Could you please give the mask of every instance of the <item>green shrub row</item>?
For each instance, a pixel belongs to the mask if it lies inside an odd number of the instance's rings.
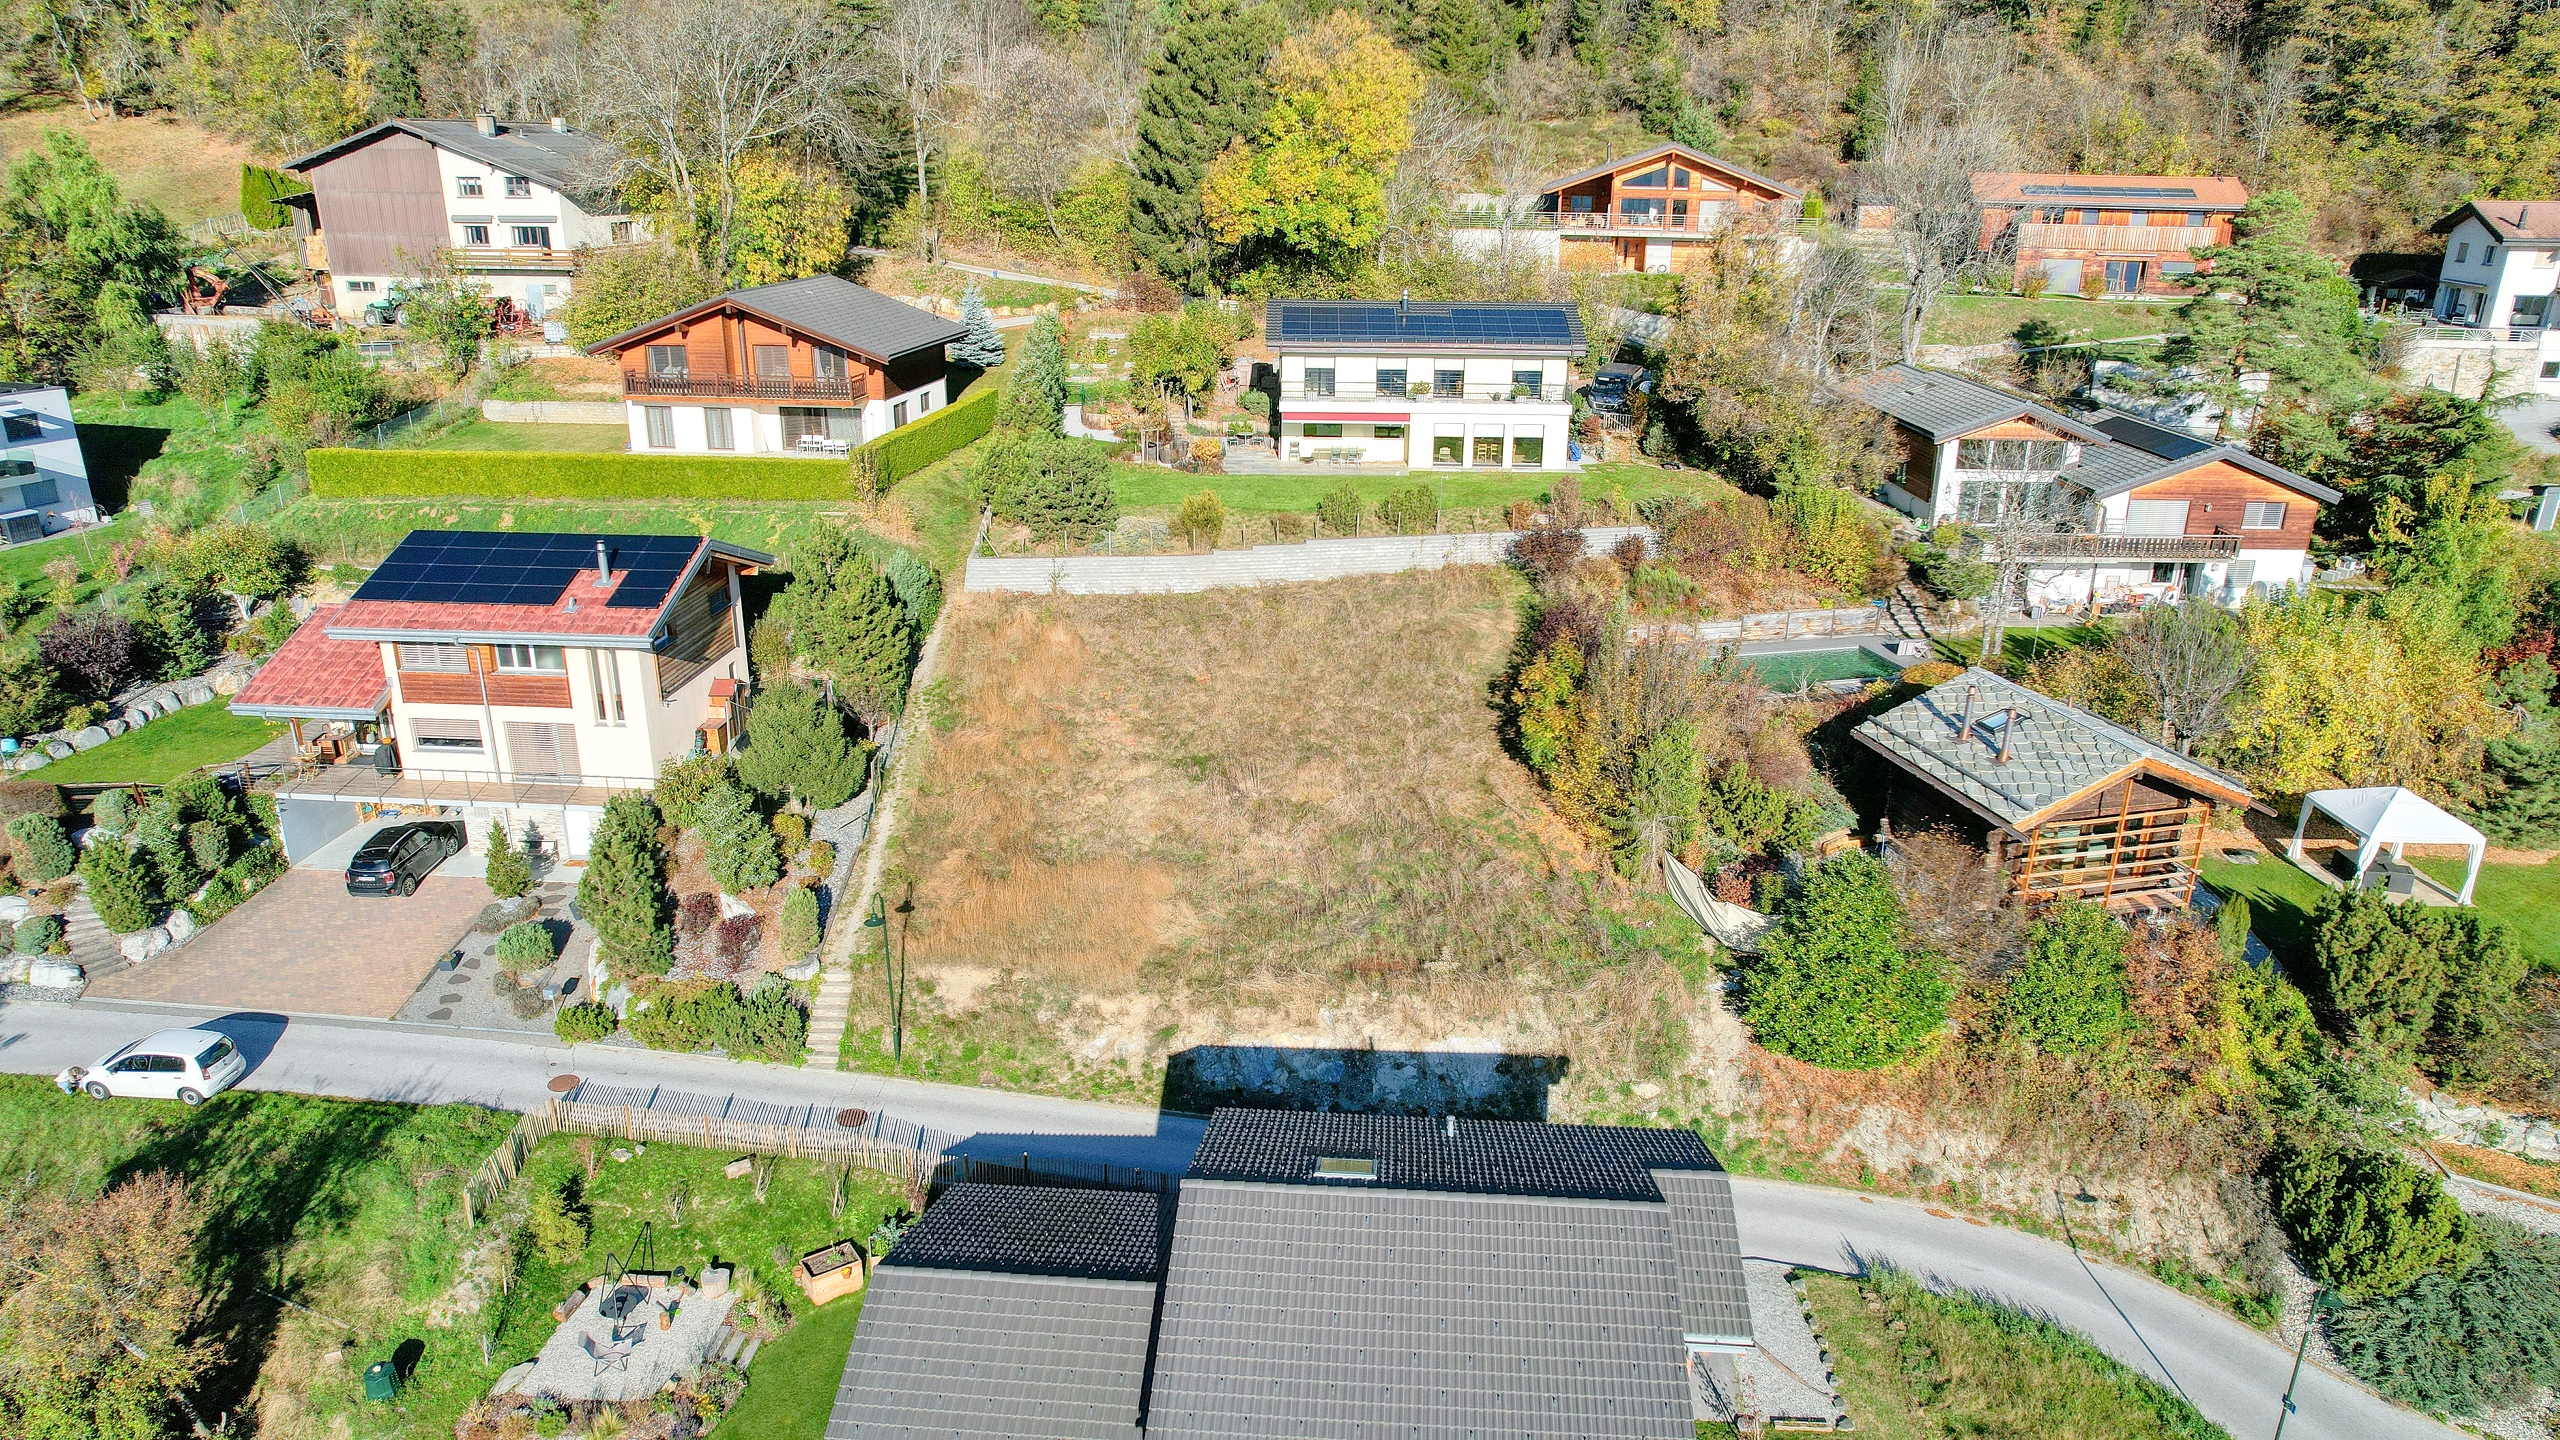
[[[877,458],[879,487],[884,490],[988,434],[993,426],[999,398],[998,386],[991,382],[981,382],[960,400],[913,423],[866,443],[861,450]]]
[[[338,449],[312,449],[307,456],[313,495],[337,499],[386,499],[448,497],[586,500],[635,499],[697,499],[747,501],[844,500],[855,494],[845,463],[785,457]]]

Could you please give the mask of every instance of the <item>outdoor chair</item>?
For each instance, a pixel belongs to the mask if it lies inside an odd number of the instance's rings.
[[[581,1347],[594,1363],[594,1373],[601,1374],[608,1370],[621,1370],[627,1372],[633,1344],[600,1342],[594,1335],[581,1336]]]

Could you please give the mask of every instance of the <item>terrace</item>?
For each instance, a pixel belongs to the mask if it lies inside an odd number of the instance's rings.
[[[871,398],[866,385],[850,377],[815,378],[776,374],[736,375],[718,371],[662,370],[646,374],[627,372],[623,374],[623,392],[626,397],[687,398],[737,398],[781,401],[861,403]]]

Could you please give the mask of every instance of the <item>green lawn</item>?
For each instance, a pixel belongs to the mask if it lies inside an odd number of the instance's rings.
[[[862,1307],[863,1295],[856,1292],[805,1314],[789,1332],[763,1346],[750,1370],[748,1389],[737,1407],[721,1419],[717,1434],[742,1440],[818,1440],[823,1434],[839,1387]]]
[[[2107,643],[2114,627],[2107,621],[2094,624],[2058,624],[2046,626],[2014,625],[2005,632],[2000,669],[2011,675],[2022,674],[2029,665],[2067,650]],[[1940,658],[1961,665],[1978,665],[1981,660],[1982,637],[1977,633],[1935,641]]]
[[[786,554],[795,540],[843,508],[830,502],[761,502],[735,505],[703,500],[653,501],[334,500],[304,495],[272,517],[270,527],[303,543],[320,563],[375,563],[412,528],[627,533],[703,533],[765,553]]]
[[[1887,1272],[1863,1281],[1815,1272],[1806,1278],[1811,1305],[1832,1360],[1838,1391],[1859,1435],[1878,1440],[1950,1440],[1955,1437],[2014,1440],[2230,1440],[2182,1398],[2049,1322],[1963,1295],[1940,1295],[1897,1273]]]
[[[625,426],[613,425],[519,423],[469,419],[447,428],[413,448],[420,450],[531,451],[590,453],[621,453],[628,447],[629,433]]]
[[[74,397],[73,407],[96,496],[102,506],[121,511],[131,499],[151,502],[160,521],[182,531],[223,517],[247,498],[240,479],[249,443],[272,428],[262,413],[236,403],[216,415],[182,395],[170,394],[154,402],[92,391]]]
[[[368,1440],[442,1440],[503,1369],[533,1354],[554,1329],[549,1307],[574,1284],[603,1271],[608,1252],[627,1255],[644,1220],[653,1224],[658,1266],[728,1264],[763,1290],[766,1313],[809,1317],[760,1351],[747,1389],[762,1418],[727,1433],[787,1440],[817,1440],[858,1305],[843,1302],[811,1314],[784,1269],[796,1254],[869,1231],[899,1200],[892,1184],[866,1170],[851,1171],[840,1215],[833,1212],[833,1175],[814,1161],[776,1161],[765,1198],[720,1171],[734,1153],[652,1143],[618,1164],[605,1153],[616,1141],[588,1141],[597,1168],[589,1185],[579,1136],[545,1141],[481,1227],[463,1225],[458,1185],[503,1139],[516,1117],[471,1106],[418,1107],[233,1091],[191,1111],[173,1102],[98,1102],[62,1096],[44,1079],[0,1076],[0,1172],[27,1189],[93,1194],[129,1176],[163,1169],[186,1180],[205,1211],[197,1252],[215,1308],[205,1331],[225,1345],[223,1363],[193,1394],[207,1413],[241,1404],[255,1385],[269,1414],[301,1417],[293,1433],[355,1435]],[[587,1243],[562,1259],[546,1258],[515,1232],[533,1195],[577,1177],[590,1221]],[[395,1407],[364,1403],[361,1370],[406,1344],[418,1347],[411,1380]],[[350,1341],[335,1364],[319,1356]]]
[[[2539,865],[2483,864],[2474,887],[2474,903],[2483,915],[2510,925],[2527,957],[2540,968],[2560,972],[2560,861]],[[2416,866],[2458,894],[2468,863],[2462,860],[2416,859]]]
[[[2102,340],[2183,332],[2185,327],[2175,312],[2184,301],[2172,298],[2135,301],[2090,300],[2075,296],[2049,296],[2035,300],[2005,295],[1947,295],[1932,307],[1922,338],[1928,344],[1981,345],[2014,338],[2016,330],[2031,320],[2047,320],[2061,331],[2061,341]]]
[[[32,588],[39,597],[51,597],[52,582],[43,569],[65,555],[71,557],[80,567],[75,604],[85,604],[116,583],[109,561],[113,547],[135,536],[141,521],[129,510],[105,525],[77,533],[67,532],[39,541],[0,548],[0,583]],[[53,611],[40,607],[20,621],[21,630],[37,631],[52,620]]]
[[[165,783],[198,768],[239,759],[286,729],[281,723],[233,715],[221,699],[167,714],[91,750],[48,765],[36,777],[54,783],[130,782]]]
[[[2262,854],[2254,865],[2233,865],[2209,849],[2199,869],[2203,880],[2219,894],[2244,898],[2251,907],[2251,928],[2288,968],[2297,969],[2310,961],[2312,937],[2311,914],[2326,893],[2327,888],[2280,856]]]

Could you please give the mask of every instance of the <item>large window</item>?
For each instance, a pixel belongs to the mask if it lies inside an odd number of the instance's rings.
[[[1670,174],[1666,168],[1657,168],[1631,177],[1622,183],[1628,186],[1650,188],[1663,188],[1667,183]]]
[[[1303,434],[1308,438],[1339,438],[1344,434],[1343,427],[1340,423],[1317,422],[1304,424],[1302,428]]]
[[[1441,434],[1433,436],[1432,464],[1443,466],[1458,466],[1463,464],[1464,457],[1465,437],[1460,434]]]
[[[566,674],[565,654],[562,647],[511,643],[496,646],[497,667],[502,673]]]
[[[596,721],[601,724],[622,725],[626,718],[621,690],[618,662],[611,652],[594,649],[586,651]]]
[[[650,449],[672,449],[676,445],[673,431],[672,406],[644,406],[647,440]]]
[[[1542,393],[1544,376],[1542,370],[1537,368],[1521,369],[1515,368],[1512,372],[1513,395],[1534,398]]]
[[[1437,397],[1460,397],[1464,392],[1465,371],[1461,368],[1436,368],[1433,373],[1432,394]]]
[[[17,508],[26,509],[40,509],[58,504],[60,500],[60,488],[58,482],[50,478],[27,481],[19,486]]]
[[[1543,432],[1527,431],[1515,431],[1512,441],[1512,462],[1515,467],[1534,468],[1543,465]]]
[[[2046,480],[2005,481],[1993,479],[1967,479],[1959,492],[1959,518],[1968,523],[1991,525],[2012,521],[2059,523],[2068,516],[2068,505],[2060,486]]]
[[[36,414],[20,410],[0,418],[0,432],[10,442],[39,440],[42,436],[42,423]]]
[[[1404,396],[1407,392],[1407,370],[1400,366],[1392,368],[1382,366],[1377,370],[1376,393],[1382,396]]]
[[[1499,434],[1476,436],[1473,441],[1471,465],[1482,468],[1498,468],[1502,467],[1503,439]]]
[[[1336,371],[1332,366],[1320,367],[1308,367],[1303,372],[1302,394],[1312,396],[1332,396],[1336,394]]]
[[[540,225],[518,225],[511,227],[512,245],[517,248],[549,250],[550,246],[550,227]]]
[[[2288,506],[2287,502],[2249,502],[2245,505],[2242,529],[2247,530],[2280,530],[2284,527]]]
[[[814,347],[812,352],[813,376],[818,379],[842,381],[848,376],[848,357],[845,351],[822,345]]]
[[[2047,473],[2058,471],[2069,463],[2069,444],[2062,441],[1997,440],[1961,440],[1959,444],[1957,469]]]
[[[682,379],[689,373],[689,357],[686,348],[680,344],[653,344],[646,347],[647,372],[654,377]]]
[[[633,240],[634,224],[629,221],[616,221],[609,224],[610,243],[617,246],[630,244]]]
[[[706,448],[717,451],[728,451],[735,449],[731,427],[732,411],[725,407],[709,407],[704,410],[706,438]]]

